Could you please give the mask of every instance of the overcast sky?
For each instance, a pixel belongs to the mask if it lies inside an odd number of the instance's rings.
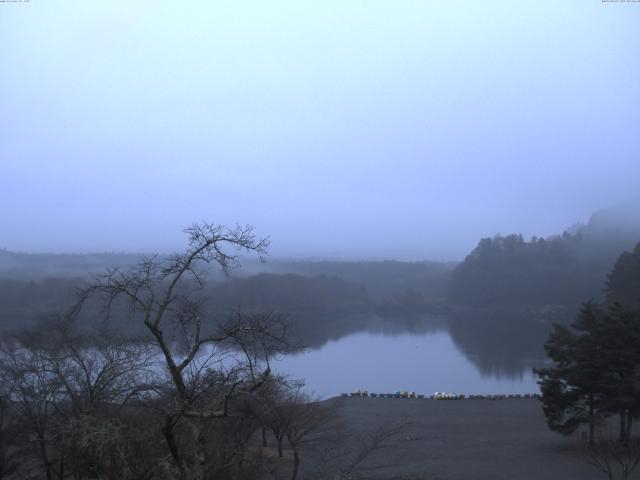
[[[32,0],[27,3],[0,3],[0,249],[43,252],[168,251],[183,246],[182,228],[194,221],[254,223],[259,233],[271,236],[273,256],[424,259],[460,259],[482,237],[498,233],[551,234],[588,217],[593,210],[631,199],[640,184],[640,3],[615,3],[598,0],[410,1],[140,1]]]

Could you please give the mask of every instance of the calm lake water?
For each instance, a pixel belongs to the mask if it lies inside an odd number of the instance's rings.
[[[329,341],[320,347],[280,359],[274,366],[277,371],[288,374],[295,378],[305,379],[307,390],[325,398],[359,389],[366,389],[370,392],[383,393],[393,393],[397,391],[413,391],[424,394],[432,394],[437,391],[443,391],[468,394],[527,393],[538,393],[538,387],[530,366],[523,364],[521,368],[506,373],[498,368],[492,370],[482,369],[482,359],[474,363],[473,356],[459,348],[449,331],[442,329],[438,331],[395,333],[363,331],[350,334],[336,340]]]

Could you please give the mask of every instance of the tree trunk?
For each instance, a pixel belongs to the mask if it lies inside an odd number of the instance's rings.
[[[267,448],[267,446],[266,427],[262,427],[262,443],[263,447]]]
[[[619,443],[624,444],[626,444],[626,410],[621,410],[619,414],[620,425],[619,426]]]
[[[593,394],[591,394],[589,398],[589,446],[592,450],[594,448],[595,426],[595,422],[594,403]]]
[[[283,438],[282,437],[278,437],[278,455],[281,459],[283,456],[283,450],[282,446],[283,442]]]
[[[194,463],[190,473],[190,478],[193,480],[204,480],[205,474],[206,458],[205,447],[205,439],[200,430],[196,426],[192,426],[194,442]]]
[[[48,459],[46,452],[46,447],[44,441],[40,441],[40,446],[42,459],[45,469],[46,475],[46,479],[48,480],[52,480],[51,466]]]
[[[631,437],[633,421],[633,417],[631,411],[627,411],[627,416],[626,435],[626,439],[627,441],[631,441]]]
[[[294,465],[291,480],[296,480],[300,463],[300,458],[296,446],[293,446],[294,461]]]
[[[170,453],[176,464],[180,473],[181,479],[185,480],[188,478],[185,469],[183,461],[173,434],[173,420],[171,416],[167,415],[165,418],[165,424],[162,429],[163,434],[167,443]]]

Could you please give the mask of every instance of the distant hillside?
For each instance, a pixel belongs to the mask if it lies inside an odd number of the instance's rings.
[[[90,254],[46,254],[18,253],[0,249],[0,278],[23,279],[35,280],[45,278],[67,278],[82,277],[101,272],[110,267],[124,266],[135,262],[142,256],[137,254],[110,253]]]
[[[210,275],[218,304],[226,307],[244,305],[278,306],[283,309],[311,311],[339,309],[373,309],[384,312],[411,312],[426,311],[447,301],[454,305],[479,306],[577,304],[590,297],[602,298],[607,274],[620,254],[633,248],[640,239],[640,208],[629,206],[595,212],[587,224],[571,227],[561,235],[545,238],[524,239],[521,235],[498,236],[481,240],[476,248],[460,263],[377,261],[282,261],[275,259],[261,264],[249,258],[228,282],[218,270],[213,269]],[[111,267],[124,267],[137,261],[141,255],[127,254],[60,255],[15,253],[0,249],[0,275],[5,293],[0,304],[0,314],[10,312],[12,318],[24,318],[25,310],[33,313],[60,307],[67,303],[73,286],[82,279]]]
[[[448,292],[450,276],[456,263],[427,262],[372,261],[271,261],[259,267],[266,271],[272,273],[288,273],[306,276],[333,276],[349,282],[363,286],[366,290],[376,301],[389,300],[395,301],[400,298],[410,297],[424,302],[445,301]]]
[[[370,308],[371,300],[364,287],[338,278],[324,275],[309,277],[291,274],[260,274],[250,277],[213,283],[207,292],[215,306],[215,311],[228,312],[236,308],[276,310],[289,313],[326,313],[352,311],[363,311]]]
[[[240,268],[232,272],[231,278],[246,278],[261,274],[296,275],[303,277],[334,277],[343,281],[363,287],[376,303],[389,302],[394,303],[408,301],[415,303],[442,301],[446,300],[449,279],[455,263],[382,261],[284,261],[273,259],[263,263],[247,256]],[[85,278],[113,267],[125,267],[138,261],[143,255],[110,253],[94,254],[32,254],[11,252],[6,250],[0,250],[0,279],[31,281],[39,281],[52,278],[61,279]],[[213,264],[208,278],[213,281],[222,281],[226,278]]]
[[[601,299],[604,293],[606,277],[617,258],[623,251],[632,249],[640,239],[640,208],[628,206],[599,211],[593,215],[586,225],[577,225],[558,236],[526,240],[520,235],[497,236],[480,240],[479,245],[453,270],[448,298],[451,304],[477,306],[577,304],[589,298]]]
[[[262,264],[247,261],[244,267],[226,279],[217,270],[209,275],[212,281],[204,294],[211,301],[213,309],[217,314],[223,315],[239,307],[245,309],[273,309],[295,315],[342,315],[351,313],[368,314],[375,312],[383,315],[410,314],[431,311],[445,300],[452,265],[432,263],[378,262],[270,262]],[[13,327],[33,322],[37,318],[50,313],[65,311],[74,301],[74,288],[82,283],[91,274],[98,273],[109,267],[124,267],[140,258],[135,255],[41,255],[19,254],[2,251],[0,262],[0,328]]]

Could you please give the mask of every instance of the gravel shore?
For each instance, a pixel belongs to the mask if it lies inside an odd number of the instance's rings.
[[[460,479],[481,480],[559,480],[572,479],[589,480],[605,479],[603,475],[588,464],[577,440],[563,437],[550,431],[546,425],[539,399],[470,400],[436,400],[361,398],[336,398],[327,401],[337,404],[339,413],[348,428],[357,431],[368,430],[386,421],[409,418],[410,424],[397,442],[397,447],[377,454],[369,462],[371,467],[387,465],[381,468],[371,468],[371,478],[408,478],[436,480]]]

